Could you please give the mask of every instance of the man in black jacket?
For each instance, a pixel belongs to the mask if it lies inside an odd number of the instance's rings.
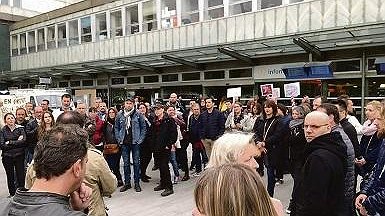
[[[172,143],[173,145],[177,140],[177,127],[173,119],[169,118],[164,112],[164,108],[162,104],[158,104],[155,108],[155,118],[152,126],[151,133],[152,141],[154,149],[154,159],[156,160],[159,167],[160,175],[160,184],[154,188],[154,192],[155,191],[165,190],[161,194],[161,196],[166,196],[170,195],[174,193],[171,178],[169,167],[168,165],[171,152]]]
[[[27,138],[27,150],[25,159],[25,163],[27,164],[31,163],[34,152],[34,149],[38,141],[38,128],[42,119],[42,115],[43,111],[42,107],[38,106],[34,108],[35,118],[26,125],[25,130]]]
[[[305,137],[308,143],[305,152],[306,158],[299,181],[299,185],[294,194],[296,201],[295,208],[290,215],[303,216],[333,216],[346,215],[344,211],[344,180],[346,169],[346,150],[342,148],[342,137],[337,132],[331,132],[331,127],[328,122],[329,118],[324,112],[314,111],[306,116],[304,124]]]
[[[206,150],[206,152],[209,159],[210,157],[212,148],[214,141],[224,134],[225,128],[225,119],[223,113],[222,113],[216,109],[214,109],[214,99],[212,98],[206,98],[205,100],[206,104],[206,108],[207,110],[202,113],[201,116],[201,123],[202,127],[201,134],[202,141]]]

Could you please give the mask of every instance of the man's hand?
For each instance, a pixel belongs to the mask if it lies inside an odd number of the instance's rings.
[[[368,196],[364,194],[360,194],[356,199],[355,201],[355,205],[357,209],[361,209],[363,207],[362,204],[366,199],[367,197]]]
[[[89,187],[84,184],[86,183],[82,183],[78,190],[73,192],[70,196],[70,199],[71,205],[74,210],[81,211],[88,207],[90,203],[92,191],[92,188]]]
[[[362,206],[359,210],[361,215],[363,216],[367,216],[368,214],[368,213],[364,206]]]
[[[364,158],[360,159],[358,159],[356,158],[354,162],[355,162],[356,165],[360,167],[364,165],[365,163],[366,165],[366,160]]]

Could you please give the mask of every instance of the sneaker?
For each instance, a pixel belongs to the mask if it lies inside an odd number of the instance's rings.
[[[145,183],[149,182],[148,178],[142,177],[141,180],[143,182],[147,182]]]
[[[172,182],[173,184],[177,184],[179,181],[179,176],[174,176],[174,178]]]
[[[166,197],[164,196],[168,196],[174,193],[173,189],[165,189],[161,194],[161,196]]]
[[[120,187],[124,185],[122,180],[119,180],[117,186],[118,187]]]
[[[129,190],[127,189],[131,189],[131,184],[130,183],[125,185],[120,189],[120,192],[123,192]]]
[[[159,185],[153,189],[155,190],[153,191],[158,191],[166,189],[160,185]]]
[[[136,192],[141,192],[142,190],[139,184],[140,183],[135,183],[135,184],[134,188]]]
[[[194,177],[199,177],[201,173],[200,172],[196,172],[191,175]]]
[[[152,167],[152,171],[158,170],[159,168],[159,167],[155,165]]]

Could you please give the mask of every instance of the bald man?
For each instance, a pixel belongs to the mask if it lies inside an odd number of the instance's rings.
[[[305,162],[299,180],[298,187],[294,189],[294,193],[293,197],[295,202],[295,206],[292,215],[301,216],[309,215],[316,216],[328,216],[347,215],[344,206],[344,179],[346,171],[346,152],[342,147],[342,136],[337,132],[331,132],[331,128],[328,115],[319,111],[314,111],[305,116],[304,127],[305,137],[308,143],[305,152]]]

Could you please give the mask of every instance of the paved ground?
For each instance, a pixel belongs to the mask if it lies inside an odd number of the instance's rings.
[[[197,177],[194,177],[190,180],[186,182],[180,182],[174,186],[175,193],[167,197],[161,197],[159,192],[154,192],[153,189],[159,181],[159,172],[150,170],[146,173],[153,178],[149,183],[141,183],[143,191],[141,193],[137,193],[132,189],[122,193],[117,190],[112,196],[112,198],[106,198],[105,200],[110,210],[108,211],[110,216],[124,216],[128,215],[143,216],[190,216],[192,208],[194,207],[193,191]],[[276,197],[282,201],[285,207],[287,206],[291,191],[293,181],[289,175],[285,175],[285,183],[276,187]],[[7,188],[5,172],[1,163],[0,168],[0,203],[7,201],[8,192]],[[149,169],[153,166],[150,163]],[[266,183],[266,176],[264,179]]]

